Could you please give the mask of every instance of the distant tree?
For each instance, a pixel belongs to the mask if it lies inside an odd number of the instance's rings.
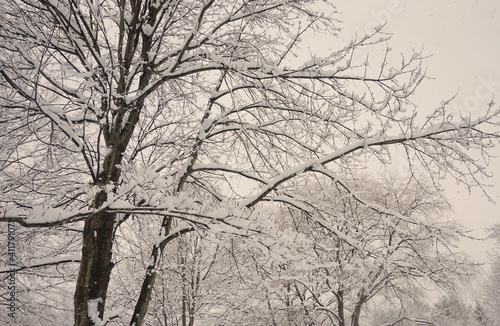
[[[438,302],[432,307],[432,320],[436,325],[451,326],[475,326],[490,325],[483,313],[481,306],[476,304],[474,305],[467,305],[462,299],[455,295],[448,295],[440,298]]]
[[[394,308],[390,309],[378,309],[372,312],[370,312],[369,325],[378,326],[415,326],[415,323],[413,319],[411,319],[411,313],[408,313],[405,309],[399,308]],[[424,325],[427,326],[433,326],[431,325]]]
[[[379,326],[472,326],[491,326],[480,304],[470,305],[465,304],[456,294],[442,296],[433,306],[426,303],[405,299],[402,303],[403,307],[392,309],[376,309],[370,321],[370,325]]]
[[[400,308],[384,309],[380,309],[380,305],[371,312],[370,325],[379,326],[448,326],[456,325],[457,326],[489,326],[493,325],[489,319],[480,303],[476,303],[473,305],[464,304],[462,300],[454,295],[450,295],[442,296],[434,305],[410,299],[405,299],[401,302],[402,306]]]
[[[324,182],[300,187],[299,191],[294,194],[295,198],[314,197],[317,201],[315,207],[295,209],[286,208],[281,217],[283,227],[305,235],[309,240],[310,248],[302,248],[303,252],[309,252],[305,272],[291,265],[283,274],[288,277],[286,291],[288,295],[287,306],[296,305],[310,315],[322,313],[328,315],[339,325],[359,326],[363,307],[375,297],[390,299],[417,293],[421,284],[431,282],[442,288],[452,290],[460,277],[473,273],[475,266],[465,255],[450,250],[462,233],[461,227],[440,218],[445,215],[448,205],[440,195],[412,178],[405,180],[393,176],[385,179],[373,180],[363,177],[351,181],[347,191]],[[362,203],[355,198],[354,194],[367,200],[370,204]],[[333,228],[328,231],[323,230],[327,226]]]
[[[169,242],[196,229],[211,233],[233,233],[273,251],[272,237],[265,241],[257,236],[270,229],[263,203],[280,202],[295,207],[316,206],[314,197],[302,202],[287,194],[289,186],[302,175],[321,175],[348,192],[350,172],[378,162],[388,163],[397,150],[405,155],[408,172],[418,178],[416,171],[425,170],[439,187],[439,178],[450,175],[466,186],[479,185],[490,148],[498,141],[498,110],[491,104],[475,116],[451,114],[446,103],[433,110],[417,109],[410,98],[425,76],[420,52],[393,56],[383,32],[359,37],[322,57],[301,50],[305,39],[317,32],[330,35],[332,44],[339,40],[335,37],[339,24],[330,5],[309,0],[234,0],[117,0],[3,0],[0,4],[0,221],[28,228],[38,244],[50,232],[61,234],[49,240],[50,261],[33,245],[18,263],[20,277],[29,270],[46,267],[55,274],[62,264],[78,270],[65,274],[75,286],[72,307],[64,300],[60,311],[72,312],[75,326],[101,325],[109,322],[144,326],[162,257]],[[130,275],[143,274],[133,285],[116,282],[121,276],[113,273],[123,261],[118,250],[127,245],[119,235],[124,222],[136,236],[150,244],[147,264],[137,263]],[[141,233],[139,222],[157,225],[149,236]],[[78,256],[67,261],[76,246],[82,247]],[[335,232],[332,227],[325,226],[325,232]],[[352,193],[360,203],[369,203]],[[403,222],[406,217],[394,215]]]
[[[496,247],[489,253],[490,263],[490,269],[485,281],[481,289],[483,294],[482,301],[484,305],[484,309],[492,325],[500,325],[500,294],[498,290],[500,286],[500,224],[496,224],[489,229],[489,236],[496,241]]]
[[[442,296],[439,300],[433,307],[433,319],[438,320],[443,324],[450,325],[452,324],[457,325],[467,314],[466,307],[458,298],[446,296]]]
[[[488,326],[492,325],[491,321],[482,305],[480,303],[476,303],[475,307],[474,308],[474,317],[476,322],[481,326]]]

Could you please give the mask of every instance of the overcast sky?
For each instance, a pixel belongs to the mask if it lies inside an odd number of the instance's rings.
[[[423,63],[427,68],[427,75],[436,79],[424,81],[413,100],[421,106],[437,107],[441,100],[448,99],[457,94],[454,106],[475,113],[483,112],[493,93],[500,104],[500,29],[499,0],[438,0],[336,0],[336,4],[340,19],[344,21],[343,27],[346,34],[362,31],[380,23],[387,22],[384,31],[392,34],[390,46],[394,51],[405,52],[423,49],[425,54],[432,55]],[[498,205],[488,200],[478,188],[469,194],[467,190],[452,183],[446,187],[446,195],[454,206],[455,212],[451,215],[469,228],[474,229],[473,236],[484,236],[483,228],[494,223],[499,223]],[[500,158],[491,160],[490,170],[495,176],[488,182],[494,186],[487,191],[496,202],[500,202]],[[485,251],[492,247],[492,242],[485,243],[468,241],[462,245],[462,249],[479,260],[486,261]],[[493,152],[500,157],[500,147]]]

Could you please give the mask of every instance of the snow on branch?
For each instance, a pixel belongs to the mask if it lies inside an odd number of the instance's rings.
[[[500,111],[496,111],[485,116],[469,122],[463,122],[459,124],[447,123],[440,126],[418,131],[413,131],[408,134],[403,134],[392,136],[383,135],[376,137],[371,137],[360,140],[334,152],[323,156],[317,159],[314,159],[290,169],[277,176],[268,182],[266,186],[257,194],[242,203],[242,207],[250,207],[254,206],[281,184],[305,172],[313,171],[316,166],[322,166],[339,159],[352,153],[360,150],[373,147],[416,142],[423,139],[434,140],[439,140],[441,135],[458,132],[462,130],[469,130],[479,125],[488,123],[493,117],[497,117],[500,113]],[[486,137],[491,139],[491,135],[480,133],[476,138]],[[498,135],[493,136],[498,138]],[[432,153],[427,154],[432,155]]]

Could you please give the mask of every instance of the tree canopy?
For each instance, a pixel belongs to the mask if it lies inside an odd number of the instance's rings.
[[[66,271],[64,280],[74,284],[74,325],[103,325],[111,320],[138,326],[144,324],[160,264],[168,243],[190,232],[235,235],[270,253],[283,254],[269,218],[267,205],[279,203],[307,212],[320,205],[314,196],[304,198],[289,191],[303,179],[320,177],[342,190],[341,194],[392,219],[387,228],[397,229],[398,221],[407,221],[408,213],[373,202],[349,183],[355,170],[389,162],[395,153],[405,156],[407,173],[418,182],[424,172],[431,178],[430,187],[439,188],[440,179],[449,175],[467,187],[481,185],[490,150],[498,140],[499,110],[492,103],[474,116],[453,114],[446,102],[435,109],[414,107],[411,96],[425,76],[422,53],[392,54],[389,38],[378,29],[372,34],[359,36],[323,57],[302,52],[303,38],[319,33],[328,34],[333,44],[340,26],[332,3],[303,0],[202,0],[4,0],[0,5],[0,178],[1,182],[0,221],[19,227],[32,244],[44,243],[45,250],[23,243],[25,251],[19,251],[18,273],[44,266],[77,266],[78,271]],[[143,275],[118,314],[110,305],[116,285],[112,279],[121,262],[114,259],[125,243],[119,232],[133,232],[150,245],[147,264],[135,266]],[[333,225],[322,225],[322,230],[342,237],[348,232]],[[427,224],[437,238],[441,229]]]

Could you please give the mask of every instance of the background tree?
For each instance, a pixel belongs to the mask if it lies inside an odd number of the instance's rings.
[[[483,303],[484,310],[486,313],[488,321],[493,325],[500,325],[500,296],[497,290],[500,284],[500,253],[499,249],[500,239],[500,225],[496,224],[490,228],[489,233],[490,238],[493,238],[496,242],[495,248],[490,253],[490,269],[486,276],[486,278],[481,288],[482,298],[481,302]]]
[[[144,276],[122,310],[132,311],[130,325],[142,325],[148,310],[161,258],[169,241],[194,230],[238,234],[274,251],[278,250],[256,235],[272,227],[259,211],[263,203],[271,201],[302,207],[316,203],[296,200],[286,192],[293,180],[303,174],[322,175],[348,190],[346,179],[353,169],[362,168],[374,161],[389,162],[392,148],[405,153],[410,173],[422,168],[434,177],[437,186],[440,177],[449,174],[467,186],[478,185],[490,147],[498,140],[498,111],[491,105],[476,116],[452,116],[444,105],[422,115],[409,98],[424,77],[420,53],[394,57],[385,42],[387,38],[378,32],[355,40],[322,58],[299,51],[303,34],[320,30],[335,39],[338,22],[324,12],[334,11],[309,0],[258,1],[177,0],[89,1],[5,0],[0,5],[0,26],[1,184],[1,221],[17,223],[33,230],[33,237],[43,237],[46,231],[71,230],[70,242],[81,245],[76,281],[73,306],[75,326],[98,325],[119,317],[108,294],[114,293],[113,270],[120,261],[113,256],[120,243],[116,230],[127,221],[146,220],[157,224],[156,239],[152,243]],[[63,256],[69,242],[63,242],[54,259],[42,263],[46,266],[57,266],[69,260]],[[249,190],[240,193],[238,187],[244,179]],[[481,153],[479,160],[466,153]]]
[[[474,307],[474,316],[475,322],[479,325],[483,326],[487,326],[492,325],[492,321],[491,321],[482,305],[479,303],[477,301]]]
[[[287,283],[286,291],[293,294],[292,304],[304,307],[311,313],[326,314],[339,325],[359,325],[363,309],[369,301],[377,297],[392,300],[406,295],[414,297],[418,289],[430,283],[451,291],[462,277],[474,272],[474,265],[467,257],[451,249],[458,238],[464,235],[459,226],[447,221],[444,217],[449,206],[441,196],[422,183],[417,183],[414,178],[400,179],[393,176],[376,180],[361,177],[351,180],[348,192],[320,180],[319,185],[312,182],[301,186],[295,197],[315,197],[316,205],[310,209],[295,209],[285,208],[281,215],[281,225],[298,233],[305,234],[311,247],[303,250],[306,254],[305,271],[291,265],[283,273]],[[352,193],[367,200],[370,204],[362,203],[352,197]],[[325,225],[334,228],[329,230]]]
[[[369,309],[369,316],[366,321],[369,325],[380,326],[416,326],[415,320],[426,321],[432,323],[432,319],[430,317],[430,307],[427,298],[418,292],[416,297],[414,297],[403,295],[399,297],[397,301],[393,301],[377,302],[373,303]]]
[[[413,298],[404,298],[401,308],[392,308],[380,309],[381,303],[374,311],[370,319],[370,325],[381,326],[413,326],[426,325],[430,326],[439,325],[447,326],[455,325],[464,326],[469,325],[474,326],[487,325],[491,325],[482,311],[481,305],[475,304],[471,305],[465,303],[461,298],[453,294],[443,296],[435,303],[431,304],[427,301],[414,301]]]
[[[432,320],[438,325],[476,325],[481,325],[481,320],[478,321],[477,308],[467,304],[462,301],[461,298],[451,295],[442,297],[432,306]]]

